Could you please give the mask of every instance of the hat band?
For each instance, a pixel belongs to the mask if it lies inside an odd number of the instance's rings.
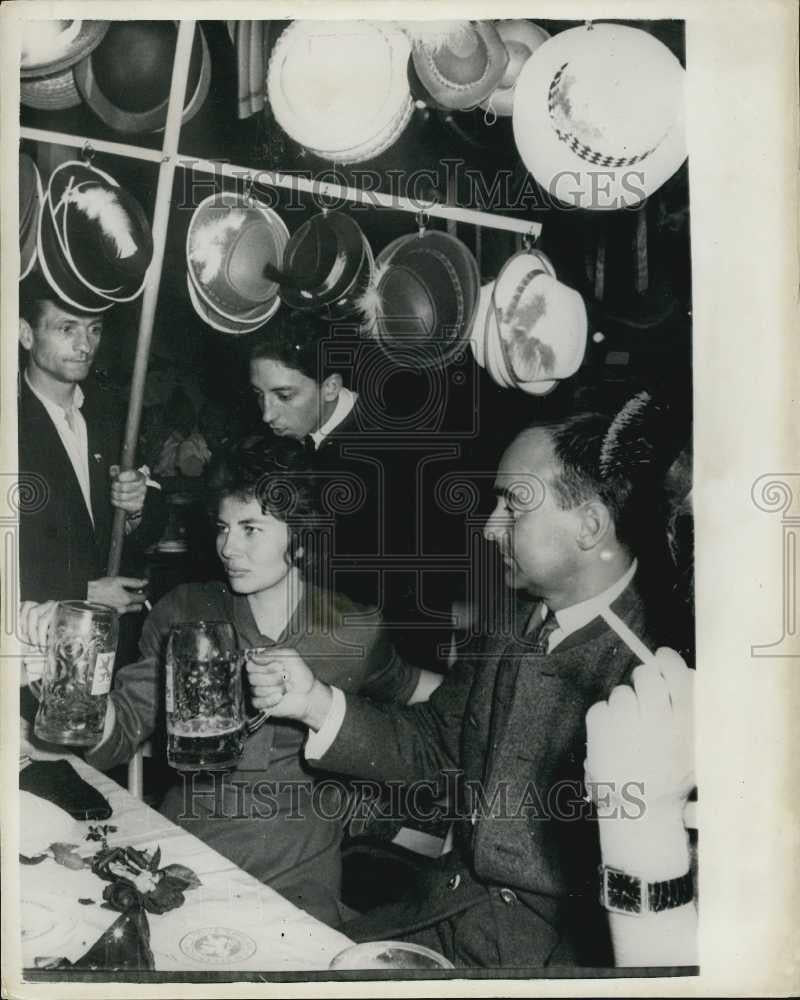
[[[569,147],[571,151],[581,159],[593,165],[618,169],[634,165],[642,161],[655,151],[657,145],[641,153],[631,157],[613,157],[595,150],[573,134],[559,128],[555,119],[555,110],[560,101],[559,89],[562,77],[569,64],[564,62],[551,81],[548,92],[548,113],[557,137]]]

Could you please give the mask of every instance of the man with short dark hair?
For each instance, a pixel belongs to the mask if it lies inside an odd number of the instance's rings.
[[[375,705],[321,683],[293,650],[278,650],[269,663],[247,665],[257,707],[307,724],[306,759],[324,770],[393,782],[410,789],[431,781],[449,789],[457,820],[457,850],[425,875],[425,884],[403,901],[380,908],[345,926],[346,933],[358,940],[399,938],[432,946],[457,964],[469,966],[535,966],[566,963],[599,965],[612,962],[605,918],[597,899],[598,840],[584,797],[585,716],[589,707],[629,679],[639,660],[603,619],[609,608],[648,645],[644,606],[637,587],[637,560],[625,533],[633,517],[648,514],[636,506],[637,484],[617,471],[611,481],[601,475],[600,453],[610,420],[600,415],[583,415],[521,432],[504,453],[494,482],[498,502],[483,531],[502,554],[507,584],[520,593],[507,624],[451,670],[428,704],[402,709]]]
[[[116,463],[121,450],[121,416],[114,400],[87,381],[103,332],[103,313],[83,313],[60,301],[39,275],[33,274],[20,285],[19,342],[28,355],[19,382],[18,415],[19,469],[21,479],[27,479],[31,501],[23,504],[20,514],[20,584],[22,602],[72,599],[93,601],[115,607],[121,614],[142,610],[144,579],[105,575],[114,507],[126,511],[128,531],[139,525],[147,489],[147,477],[143,471],[120,471]]]
[[[328,349],[331,345],[327,324],[311,315],[284,310],[270,326],[268,332],[255,340],[249,351],[251,387],[258,401],[263,421],[276,435],[295,438],[318,450],[324,441],[350,416],[359,396],[344,385],[342,373],[331,366]]]
[[[431,666],[435,644],[449,634],[449,618],[432,611],[429,592],[435,575],[418,550],[420,533],[414,495],[422,454],[415,446],[412,430],[405,441],[397,439],[396,415],[373,406],[367,414],[357,392],[345,384],[339,358],[350,357],[361,384],[385,370],[385,359],[378,344],[365,344],[363,339],[333,331],[329,324],[310,313],[282,310],[250,348],[250,381],[264,421],[276,435],[300,439],[313,454],[317,471],[329,479],[330,488],[323,493],[332,528],[329,588],[345,592],[356,601],[379,607],[386,620],[394,641],[404,657]],[[425,595],[421,594],[420,571],[427,570]],[[428,513],[432,519],[437,513],[435,506]]]

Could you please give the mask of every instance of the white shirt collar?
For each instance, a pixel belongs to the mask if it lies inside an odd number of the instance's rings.
[[[559,641],[586,625],[612,604],[630,584],[638,567],[638,562],[635,558],[626,572],[612,585],[600,593],[586,600],[555,612],[555,616],[558,623],[558,630],[553,633],[553,638]]]
[[[65,407],[55,402],[42,394],[42,392],[33,385],[26,369],[24,373],[24,377],[28,386],[34,394],[43,404],[53,419],[64,419],[64,416],[69,409],[81,409],[84,402],[84,395],[79,384],[74,385],[73,399],[71,407]]]
[[[310,433],[317,449],[325,438],[350,414],[359,396],[346,387],[342,387],[339,392],[335,409],[329,418],[318,430]]]

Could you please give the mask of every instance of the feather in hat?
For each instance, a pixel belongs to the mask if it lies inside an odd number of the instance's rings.
[[[127,214],[113,191],[99,186],[91,186],[86,188],[72,187],[66,192],[65,199],[73,204],[92,221],[98,221],[105,236],[115,244],[117,259],[126,259],[137,253],[138,247],[131,230],[130,221]]]
[[[223,263],[224,249],[229,240],[230,233],[240,229],[246,218],[246,213],[240,209],[233,209],[222,216],[208,221],[196,227],[192,234],[189,257],[198,272],[198,277],[202,284],[206,285],[215,279]]]
[[[356,307],[362,316],[361,331],[375,333],[378,321],[382,313],[382,301],[379,286],[392,264],[388,260],[376,266],[371,281],[364,291],[356,300]]]

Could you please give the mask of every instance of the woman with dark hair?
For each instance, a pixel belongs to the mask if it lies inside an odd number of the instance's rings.
[[[145,623],[140,643],[141,659],[120,669],[114,679],[103,740],[85,755],[90,764],[104,770],[130,760],[139,745],[157,730],[164,702],[162,661],[166,639],[173,623],[220,619],[233,623],[241,650],[265,652],[276,645],[294,647],[328,682],[378,700],[410,702],[428,693],[420,671],[402,662],[385,636],[378,613],[315,586],[308,572],[324,528],[317,515],[314,482],[302,446],[295,441],[254,434],[214,462],[208,473],[209,493],[216,521],[216,547],[228,582],[190,583],[178,587],[158,602]],[[302,753],[305,731],[295,723],[258,714],[249,704],[250,718],[243,756],[234,771],[223,776],[192,774],[168,790],[160,811],[244,869],[281,892],[298,905],[329,923],[338,923],[341,876],[340,844],[345,803],[343,789],[330,783],[318,784]]]

